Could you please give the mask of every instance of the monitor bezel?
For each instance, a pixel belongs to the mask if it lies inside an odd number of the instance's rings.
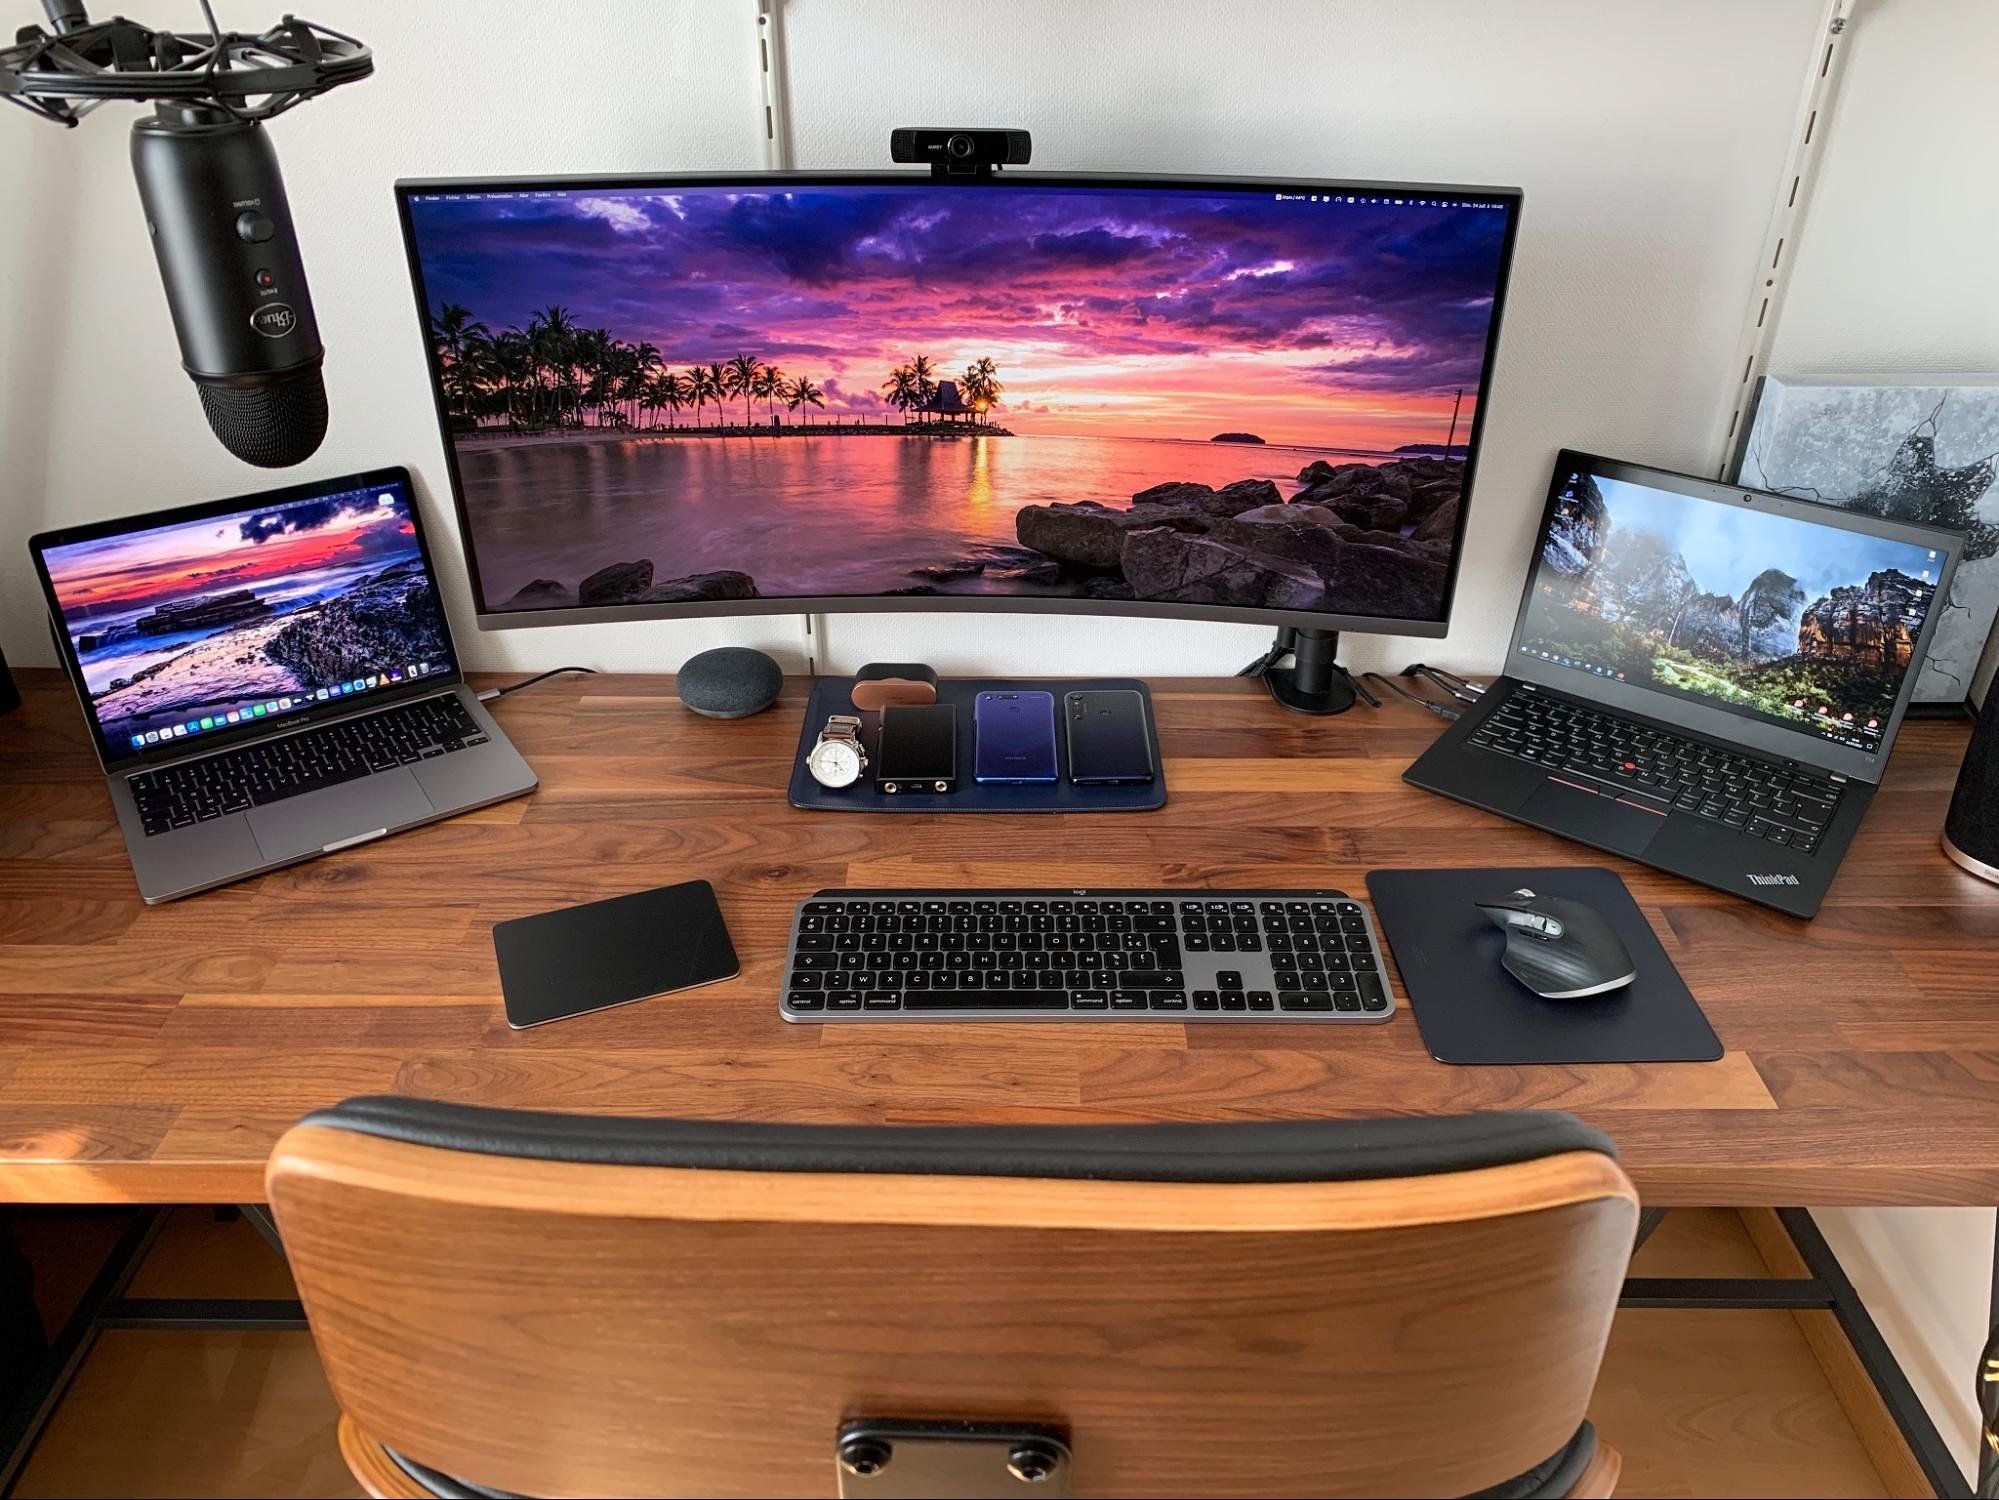
[[[1161,174],[1004,172],[991,179],[938,179],[916,171],[766,172],[619,174],[397,179],[394,188],[427,374],[477,626],[480,631],[659,619],[810,614],[997,613],[1106,616],[1247,624],[1433,638],[1448,634],[1458,589],[1471,497],[1475,484],[1525,193],[1516,187],[1382,181]],[[412,197],[434,194],[707,187],[778,190],[800,184],[816,186],[937,186],[940,190],[971,192],[1024,185],[1242,191],[1352,192],[1454,195],[1491,201],[1509,209],[1469,437],[1458,514],[1439,615],[1420,619],[1269,608],[1035,596],[953,595],[799,595],[765,599],[617,605],[505,611],[488,607],[444,399],[441,367],[429,331],[429,302],[411,214]]]
[[[65,671],[74,689],[94,747],[107,774],[199,757],[253,739],[270,739],[327,720],[380,709],[417,696],[428,696],[464,681],[464,670],[428,541],[413,475],[405,466],[388,466],[264,491],[160,509],[130,516],[73,525],[30,536],[29,546]],[[448,671],[357,695],[311,705],[284,716],[212,731],[201,736],[142,750],[109,742],[93,709],[75,646],[66,626],[45,555],[48,549],[151,529],[385,485],[400,485],[408,506],[422,564],[432,584],[450,658]]]
[[[1912,697],[1920,667],[1948,598],[1965,539],[1961,533],[1938,527],[1874,517],[1835,506],[1563,448],[1555,458],[1503,670],[1506,675],[1569,696],[1592,701],[1872,784],[1879,783]],[[1647,687],[1583,674],[1523,653],[1521,648],[1538,573],[1566,471],[1579,470],[1708,502],[1742,506],[1827,527],[1935,548],[1945,555],[1933,602],[1913,648],[1911,667],[1904,676],[1877,751],[1836,744],[1806,731],[1772,724]]]

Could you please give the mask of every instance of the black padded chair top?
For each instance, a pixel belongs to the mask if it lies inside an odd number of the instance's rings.
[[[1564,1112],[1498,1112],[1458,1116],[1203,1124],[890,1126],[823,1125],[637,1118],[494,1109],[397,1096],[363,1096],[307,1116],[303,1123],[447,1150],[557,1162],[748,1171],[947,1175],[1213,1183],[1339,1182],[1419,1176],[1512,1164],[1579,1149],[1616,1157],[1611,1139]]]

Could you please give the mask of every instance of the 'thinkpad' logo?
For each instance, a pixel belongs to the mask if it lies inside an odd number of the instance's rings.
[[[1764,874],[1749,873],[1747,877],[1752,884],[1758,886],[1797,886],[1801,883],[1795,875],[1782,873]]]

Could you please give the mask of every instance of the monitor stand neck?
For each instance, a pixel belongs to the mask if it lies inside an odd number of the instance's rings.
[[[1354,678],[1337,663],[1339,632],[1320,629],[1281,627],[1273,648],[1274,660],[1280,660],[1287,651],[1293,656],[1292,667],[1267,666],[1261,674],[1274,700],[1289,711],[1324,716],[1341,713],[1353,707],[1360,692]]]

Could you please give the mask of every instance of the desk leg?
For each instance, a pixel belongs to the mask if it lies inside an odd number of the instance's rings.
[[[169,1216],[170,1208],[142,1208],[119,1238],[102,1268],[91,1282],[13,1407],[0,1418],[0,1496],[7,1495],[97,1336],[103,1311],[119,1300]]]
[[[1777,1215],[1813,1277],[1825,1286],[1842,1330],[1936,1494],[1948,1500],[1973,1495],[1955,1456],[1951,1453],[1846,1274],[1806,1209],[1778,1209]]]
[[[1833,1253],[1804,1209],[1777,1209],[1776,1216],[1808,1273],[1805,1277],[1691,1278],[1627,1277],[1619,1304],[1625,1308],[1756,1309],[1833,1312],[1854,1354],[1894,1420],[1902,1438],[1934,1494],[1945,1500],[1971,1500],[1974,1492]],[[1999,1240],[1995,1240],[1995,1318],[1999,1318]],[[1984,1473],[1991,1478],[1994,1455],[1988,1450]],[[1978,1495],[1999,1500],[1999,1495],[1981,1488]]]
[[[170,1329],[204,1331],[302,1331],[309,1328],[301,1303],[294,1299],[127,1298],[124,1293],[174,1209],[170,1206],[141,1209],[122,1235],[12,1408],[0,1416],[0,1497],[7,1496],[61,1400],[100,1333],[108,1329]],[[253,1206],[247,1210],[254,1225],[277,1248],[275,1227],[266,1210]]]

